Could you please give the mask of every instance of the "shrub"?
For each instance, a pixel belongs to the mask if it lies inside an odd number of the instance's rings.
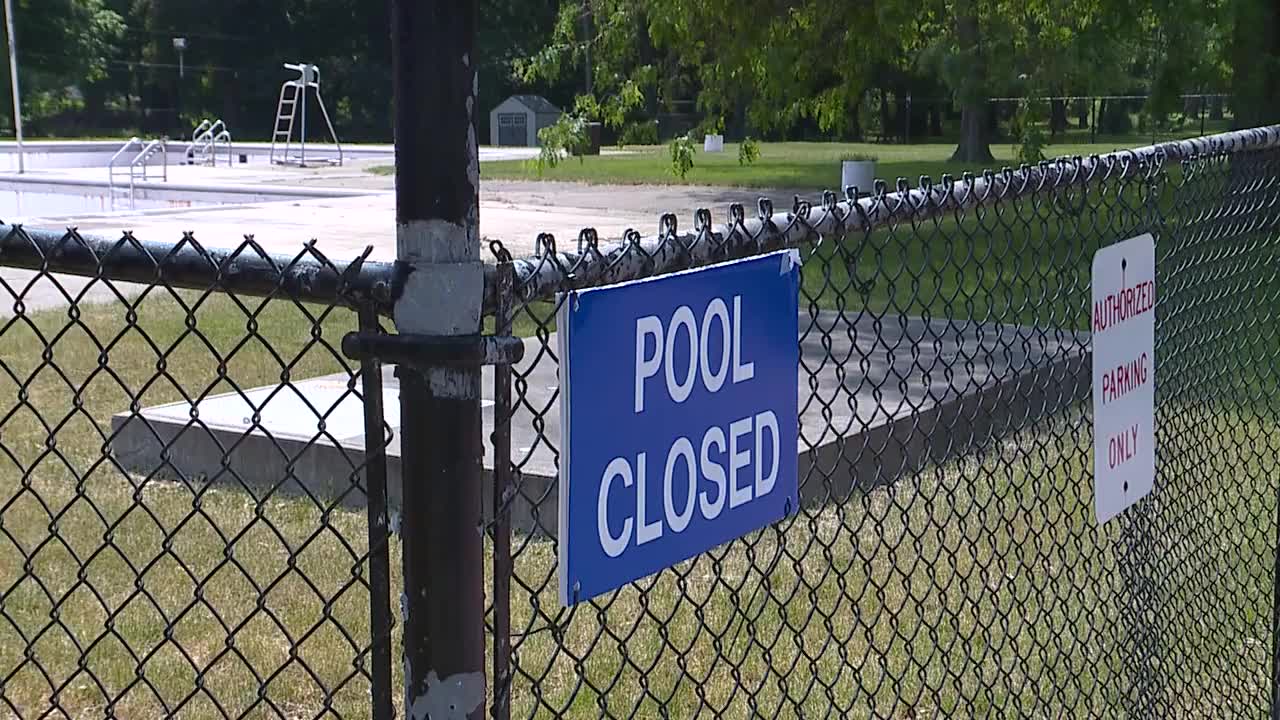
[[[1098,123],[1100,132],[1107,134],[1125,134],[1133,131],[1133,123],[1130,115],[1128,103],[1123,100],[1105,100],[1105,106],[1102,110]]]
[[[1011,126],[1014,142],[1014,156],[1021,163],[1032,164],[1037,163],[1045,159],[1044,148],[1048,146],[1048,141],[1042,128],[1036,121],[1035,103],[1027,100],[1020,101]]]
[[[753,163],[760,158],[760,147],[758,141],[749,137],[745,137],[739,145],[738,152],[738,160],[739,164],[745,166]]]
[[[672,168],[672,173],[683,180],[692,169],[694,164],[694,143],[688,134],[674,139],[670,144]]]
[[[619,135],[618,146],[631,145],[659,145],[659,139],[657,121],[642,121],[628,124]]]
[[[554,168],[569,154],[584,146],[587,141],[587,125],[585,119],[565,113],[553,124],[537,131],[540,147],[539,155],[531,161],[541,177],[546,168]],[[580,156],[580,163],[584,159]]]

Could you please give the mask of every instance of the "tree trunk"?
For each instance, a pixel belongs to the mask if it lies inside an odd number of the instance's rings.
[[[241,128],[240,109],[242,105],[241,91],[238,73],[234,72],[228,72],[221,76],[223,102],[222,117],[229,128]]]
[[[589,0],[583,0],[581,20],[584,43],[584,85],[585,93],[589,95],[593,93],[594,83],[594,69],[592,55],[592,48],[594,32],[593,16]]]
[[[1081,129],[1087,129],[1089,126],[1089,102],[1083,101],[1077,101],[1076,109],[1078,116],[1078,127]]]
[[[894,134],[903,142],[909,142],[910,134],[910,107],[908,103],[908,94],[900,88],[895,91]]]
[[[861,142],[863,138],[863,132],[861,124],[860,112],[860,108],[862,96],[860,95],[848,103],[846,126],[846,139],[850,141]]]
[[[894,125],[889,105],[888,92],[882,88],[880,90],[880,140],[886,140],[891,139],[894,135]]]
[[[1224,104],[1222,96],[1215,96],[1209,100],[1209,120],[1220,121],[1224,119]]]
[[[958,145],[951,158],[951,162],[978,163],[988,163],[993,161],[990,146],[988,127],[988,106],[986,68],[982,56],[976,0],[965,0],[957,3],[956,33],[959,46],[969,71],[961,84],[958,95],[961,103],[961,131]]]
[[[1237,7],[1229,57],[1232,65],[1232,106],[1234,117],[1233,125],[1238,129],[1273,123],[1278,115],[1274,99],[1280,92],[1280,73],[1276,72],[1280,59],[1280,12],[1276,9],[1274,0],[1240,0]]]
[[[82,116],[85,125],[95,131],[106,126],[105,117],[105,112],[107,89],[104,81],[94,83],[88,83],[83,87],[84,109]]]
[[[748,133],[747,113],[748,111],[747,99],[740,95],[734,100],[733,125],[733,136],[740,140],[746,138]]]
[[[1051,103],[1050,124],[1051,136],[1056,137],[1058,133],[1065,132],[1069,124],[1066,101],[1061,99],[1053,99]]]
[[[949,160],[953,162],[978,163],[988,163],[994,160],[990,150],[989,132],[988,128],[987,103],[983,101],[962,104],[960,135],[958,146]]]

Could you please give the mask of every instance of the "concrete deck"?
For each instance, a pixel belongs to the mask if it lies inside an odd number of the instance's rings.
[[[1066,408],[1088,396],[1087,338],[1074,333],[1022,327],[969,324],[895,316],[846,318],[824,312],[816,318],[801,316],[800,421],[801,497],[806,504],[821,503],[855,490],[893,481],[924,466],[966,453],[979,443]],[[194,408],[184,402],[145,409],[137,417],[123,412],[113,418],[112,452],[123,465],[136,473],[207,478],[222,483],[242,482],[261,491],[283,482],[283,492],[306,492],[359,505],[365,496],[351,485],[365,455],[362,404],[348,389],[349,377],[341,375],[302,381],[289,388],[265,387],[207,399]],[[524,360],[516,368],[527,388],[512,421],[512,456],[520,472],[512,513],[513,528],[553,536],[557,515],[557,450],[560,442],[557,367],[530,338]],[[394,506],[400,499],[399,392],[390,369],[384,372],[384,415],[395,433],[388,450],[389,494]],[[486,368],[483,389],[487,471],[492,469],[493,385],[491,369]],[[260,414],[261,430],[245,433],[255,410]],[[492,482],[485,482],[486,499],[492,492]],[[323,431],[315,413],[325,414]]]
[[[235,247],[249,234],[270,252],[293,255],[307,242],[316,239],[318,248],[336,261],[354,259],[371,246],[373,259],[395,259],[394,178],[367,172],[366,166],[390,163],[394,157],[386,155],[354,161],[342,167],[302,168],[272,166],[264,162],[247,166],[217,167],[170,165],[168,182],[147,182],[138,187],[166,191],[180,188],[215,195],[222,204],[171,209],[49,215],[15,219],[29,226],[54,229],[74,227],[86,234],[115,237],[128,230],[141,240],[180,240],[188,230],[207,247]],[[516,255],[532,253],[538,233],[549,232],[564,241],[574,241],[583,227],[595,227],[603,239],[619,239],[627,229],[656,230],[658,213],[648,206],[629,207],[612,188],[580,190],[576,198],[558,199],[553,187],[510,191],[510,186],[536,186],[532,183],[481,184],[481,235],[486,241],[481,257],[491,262],[486,240],[499,239]],[[26,289],[23,303],[27,312],[66,305],[60,283],[73,298],[83,292],[85,302],[110,301],[116,296],[100,283],[70,276],[56,276],[56,283],[31,271],[3,268],[0,276],[13,287]],[[24,174],[0,173],[0,189],[28,188],[33,192],[49,192],[52,186],[62,185],[78,192],[106,191],[106,168],[38,168]],[[529,155],[529,150],[502,148],[491,154],[500,159]],[[0,318],[12,314],[12,299],[0,291]],[[139,292],[142,288],[121,284],[124,294]],[[612,197],[613,207],[602,201]]]

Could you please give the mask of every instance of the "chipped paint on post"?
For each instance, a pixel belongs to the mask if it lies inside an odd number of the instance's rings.
[[[480,521],[483,444],[481,431],[479,359],[473,365],[424,367],[418,361],[401,365],[402,533],[405,712],[409,718],[480,718],[484,715],[485,678],[483,538],[474,532]],[[478,0],[421,3],[414,0],[392,0],[396,146],[396,230],[398,262],[407,275],[393,313],[398,333],[442,338],[479,334],[485,283],[479,236],[478,151],[473,123],[477,79],[474,54]]]
[[[465,720],[475,711],[480,710],[486,694],[485,677],[483,672],[465,673],[455,674],[440,680],[435,671],[428,671],[425,692],[417,695],[406,697],[406,716],[411,720]],[[410,677],[410,668],[406,665],[406,677]]]

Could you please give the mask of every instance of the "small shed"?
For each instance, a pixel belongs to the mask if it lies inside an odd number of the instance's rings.
[[[532,147],[537,146],[537,131],[555,123],[563,113],[560,109],[543,97],[535,95],[514,95],[505,100],[491,111],[490,122],[490,143],[494,146],[515,146]]]

